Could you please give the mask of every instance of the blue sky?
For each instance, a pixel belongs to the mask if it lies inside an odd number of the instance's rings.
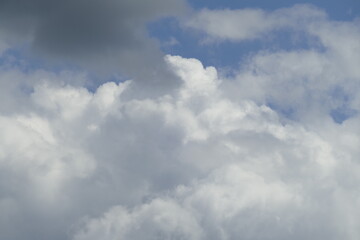
[[[316,38],[306,35],[298,34],[295,41],[293,30],[285,30],[274,33],[265,38],[239,42],[226,41],[213,44],[202,43],[204,34],[184,28],[176,18],[169,17],[162,20],[151,23],[148,27],[150,35],[160,41],[163,51],[169,54],[178,55],[191,58],[196,58],[202,61],[206,65],[216,66],[224,75],[231,75],[234,68],[236,69],[252,55],[259,51],[295,50],[314,49],[323,50],[323,46],[319,44]],[[262,9],[266,11],[272,11],[281,8],[286,8],[298,4],[310,4],[326,12],[328,18],[334,21],[351,21],[359,17],[360,5],[357,1],[350,0],[348,1],[304,1],[300,2],[296,1],[193,1],[189,3],[194,9],[200,10],[204,8],[211,9],[234,9],[251,8]],[[339,107],[331,111],[331,115],[335,121],[340,123],[356,112],[345,107]],[[290,110],[282,110],[286,116],[291,117]],[[172,44],[168,44],[172,41],[176,41]],[[271,103],[268,104],[274,107]]]
[[[172,47],[167,45],[163,46],[164,51],[170,54],[178,54],[187,57],[194,57],[200,59],[205,63],[210,65],[214,65],[222,67],[237,64],[245,56],[250,53],[261,49],[287,47],[294,48],[307,46],[305,42],[289,43],[289,37],[284,34],[275,36],[270,42],[266,41],[251,41],[243,43],[224,43],[208,46],[204,46],[198,43],[202,35],[189,31],[184,31],[179,25],[176,19],[168,18],[150,24],[149,29],[150,35],[161,40],[161,42],[167,42],[174,36],[180,43]],[[311,4],[324,10],[328,15],[330,19],[338,21],[346,21],[356,19],[360,14],[360,4],[357,0],[335,1],[277,1],[215,1],[217,0],[205,1],[196,0],[188,2],[192,7],[199,10],[204,8],[215,9],[259,8],[270,11],[280,8],[290,7],[296,4]]]
[[[188,29],[184,29],[176,17],[167,17],[160,20],[150,22],[147,26],[148,34],[158,40],[161,48],[164,53],[196,58],[201,60],[206,65],[211,65],[226,69],[235,67],[250,54],[260,50],[285,48],[290,49],[305,48],[309,47],[308,38],[298,39],[296,42],[292,41],[289,31],[279,32],[264,40],[258,39],[254,41],[236,42],[223,42],[211,45],[201,44],[203,36],[201,33],[192,31]],[[205,1],[196,0],[187,2],[191,8],[196,11],[204,8],[213,9],[229,9],[256,8],[270,11],[282,8],[290,7],[296,4],[311,4],[325,11],[330,19],[338,21],[349,21],[359,17],[360,11],[360,6],[359,2],[355,0],[337,1],[238,1]],[[29,47],[26,42],[20,43],[7,50],[0,60],[4,61],[7,56],[11,56],[11,62],[19,65],[26,69],[49,68],[56,71],[68,68],[79,68],[72,61],[62,62],[51,64],[48,60],[29,52]],[[177,44],[172,45],[167,43],[172,39],[176,39]],[[127,79],[125,75],[119,79]]]
[[[360,240],[360,162],[360,6],[359,1],[289,1],[151,0],[78,0],[0,0],[0,239],[13,240],[91,240],[108,239],[141,240],[145,239],[172,240],[286,240],[314,239],[321,240]]]
[[[207,65],[213,65],[219,67],[234,67],[240,63],[248,55],[260,50],[269,49],[279,49],[284,48],[289,49],[304,48],[309,47],[306,37],[295,42],[292,41],[288,31],[280,32],[275,35],[273,34],[270,39],[240,42],[223,42],[211,45],[201,44],[202,34],[188,29],[184,29],[176,17],[167,17],[160,20],[150,22],[147,26],[148,34],[158,40],[161,47],[164,53],[169,54],[180,55],[186,57],[193,57],[199,59]],[[270,11],[282,8],[290,7],[296,4],[311,4],[325,11],[330,19],[338,21],[349,21],[359,17],[360,11],[360,6],[359,2],[355,0],[337,1],[239,1],[206,1],[194,0],[187,3],[194,10],[200,10],[204,8],[213,9],[229,9],[256,8]],[[18,63],[25,68],[50,68],[55,71],[70,67],[76,68],[72,61],[49,64],[48,60],[29,52],[29,46],[26,42],[20,43],[7,50],[5,55],[1,59],[2,62],[6,56],[10,55],[14,64]],[[167,43],[172,39],[176,39],[177,44],[172,45]],[[20,59],[25,61],[19,62]]]
[[[316,6],[325,10],[333,20],[348,20],[355,16],[358,16],[360,9],[359,3],[355,0],[335,1],[314,0],[310,1],[296,1],[292,0],[288,1],[284,0],[264,1],[257,0],[253,1],[249,0],[239,1],[218,1],[212,0],[208,1],[202,0],[196,0],[189,2],[193,7],[199,9],[206,7],[211,9],[232,8],[230,9],[239,8],[260,8],[269,10],[273,10],[278,8],[289,7],[296,4],[306,4],[304,3],[312,4]]]

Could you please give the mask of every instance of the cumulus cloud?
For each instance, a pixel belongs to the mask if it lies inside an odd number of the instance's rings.
[[[19,67],[11,65],[0,68],[1,97],[0,114],[0,237],[6,239],[95,239],[259,239],[360,239],[359,179],[360,135],[359,115],[355,113],[338,122],[331,116],[334,109],[352,109],[359,112],[359,73],[356,67],[358,28],[355,22],[333,22],[315,17],[311,25],[322,24],[321,32],[311,27],[306,30],[309,34],[317,34],[323,47],[322,51],[315,49],[296,51],[260,52],[248,58],[232,79],[221,77],[215,67],[204,67],[199,60],[167,55],[165,59],[167,66],[182,82],[178,87],[159,96],[144,97],[138,83],[131,80],[118,83],[106,82],[92,92],[83,86],[88,76],[84,73],[71,71],[56,73],[45,71],[26,71]]]
[[[84,218],[81,226],[74,235],[74,239],[96,239],[100,236],[106,239],[122,238],[127,239],[141,239],[145,236],[158,239],[252,239],[301,239],[315,237],[321,239],[355,239],[360,235],[356,227],[359,221],[356,212],[360,212],[357,207],[358,195],[356,189],[347,185],[359,181],[356,173],[360,167],[356,162],[359,152],[346,143],[341,145],[337,141],[335,135],[324,135],[323,130],[330,128],[348,141],[359,142],[357,135],[351,133],[346,126],[350,121],[343,126],[334,123],[316,131],[305,130],[300,123],[290,122],[284,125],[276,112],[265,106],[246,100],[236,103],[229,100],[221,89],[221,84],[213,68],[202,69],[200,61],[169,56],[168,60],[182,77],[184,83],[177,96],[169,96],[159,101],[147,101],[135,104],[143,119],[150,115],[158,114],[162,115],[165,126],[176,126],[184,132],[177,137],[182,140],[175,159],[197,170],[193,173],[191,182],[184,184],[175,183],[172,187],[172,191],[159,192],[144,203],[128,208],[124,204],[112,208],[98,218]],[[191,87],[191,94],[182,94],[189,90],[186,82],[193,76],[191,84],[208,85],[201,88]],[[351,121],[358,121],[357,117]]]
[[[236,102],[227,97],[214,67],[204,68],[198,60],[167,56],[167,62],[183,80],[183,84],[174,94],[152,99],[142,99],[126,96],[133,84],[129,81],[118,84],[109,82],[99,87],[94,94],[84,88],[58,84],[49,80],[36,83],[33,91],[27,95],[31,106],[31,114],[25,111],[2,117],[1,144],[1,168],[6,180],[2,182],[2,191],[8,193],[2,200],[2,209],[12,221],[2,224],[2,233],[8,240],[28,235],[34,231],[48,238],[102,239],[142,239],[146,236],[162,239],[234,239],[241,236],[247,239],[300,239],[311,236],[355,239],[359,232],[346,224],[359,221],[353,213],[357,208],[349,209],[344,206],[356,206],[357,197],[356,188],[350,183],[358,181],[356,157],[359,153],[355,143],[360,141],[349,120],[349,127],[334,124],[330,126],[336,135],[328,135],[304,129],[301,124],[295,122],[283,123],[278,114],[265,105],[259,105],[249,99]],[[47,232],[40,231],[44,221],[50,218],[54,230]],[[35,215],[35,219],[25,228],[18,222],[20,218],[29,219]],[[10,225],[19,225],[17,236]],[[344,139],[341,146],[337,141],[339,134]],[[66,221],[58,220],[59,213]],[[26,190],[21,182],[26,182]]]

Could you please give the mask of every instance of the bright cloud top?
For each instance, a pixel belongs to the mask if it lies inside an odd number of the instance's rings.
[[[301,30],[318,38],[321,48],[259,52],[248,58],[246,64],[235,70],[232,78],[221,77],[215,67],[204,67],[199,60],[167,55],[165,61],[169,70],[180,78],[181,84],[167,93],[154,97],[143,97],[140,82],[130,80],[119,83],[106,82],[92,92],[81,85],[88,79],[86,74],[74,72],[25,71],[18,67],[5,64],[0,70],[1,95],[0,138],[0,237],[6,239],[67,239],[81,240],[104,239],[182,239],[197,240],[240,239],[360,239],[359,173],[360,141],[359,109],[360,73],[355,64],[360,54],[359,39],[360,31],[355,22],[335,22],[328,20],[322,11],[306,6],[296,6],[267,13],[261,10],[246,10],[202,11],[191,21],[192,27],[200,26],[211,37],[234,40],[250,39],[289,23],[287,27]],[[226,21],[227,27],[213,35],[212,24],[217,18]],[[249,26],[243,28],[241,18],[253,18]]]

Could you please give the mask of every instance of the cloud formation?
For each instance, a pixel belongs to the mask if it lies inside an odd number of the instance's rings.
[[[266,34],[283,29],[294,29],[300,31],[307,27],[307,24],[313,24],[317,22],[326,20],[326,13],[312,5],[296,5],[290,8],[277,9],[271,12],[268,12],[261,9],[234,9],[214,10],[204,9],[196,13],[184,23],[185,26],[197,30],[205,32],[209,38],[208,41],[221,40],[240,41],[257,39],[266,37]]]
[[[343,239],[357,240],[360,236],[359,177],[360,138],[359,111],[360,74],[356,64],[359,54],[358,38],[359,30],[355,22],[335,22],[317,17],[303,25],[307,34],[317,35],[322,48],[257,53],[248,58],[231,79],[220,76],[214,67],[204,67],[199,60],[167,55],[164,59],[168,68],[182,81],[178,87],[159,96],[144,97],[139,84],[131,80],[118,83],[108,82],[91,91],[82,86],[88,77],[86,73],[73,71],[55,73],[43,70],[27,71],[10,63],[3,64],[0,69],[0,181],[0,238],[9,240],[22,239],[72,239],[76,240],[109,239],[188,239],[192,240],[245,239]],[[337,122],[333,111],[344,111],[350,108],[353,112]]]
[[[254,55],[244,62],[240,68],[235,70],[236,80],[238,87],[234,88],[233,83],[229,84],[229,91],[233,91],[235,98],[240,94],[244,99],[249,98],[272,106],[297,117],[306,117],[309,111],[323,111],[327,113],[332,110],[335,116],[343,114],[345,118],[359,110],[356,93],[359,89],[359,79],[360,73],[357,64],[360,60],[360,44],[358,40],[360,36],[360,31],[358,20],[351,22],[338,22],[329,20],[325,12],[311,5],[296,5],[290,8],[284,8],[269,12],[258,9],[220,10],[209,10],[205,9],[196,14],[185,23],[186,26],[205,33],[205,39],[210,42],[215,41],[233,41],[237,42],[262,38],[277,31],[285,30],[304,37],[302,38],[310,47],[300,47],[293,50],[267,51]]]
[[[47,59],[66,61],[74,64],[78,64],[103,73],[109,71],[123,74],[142,80],[146,78],[153,81],[168,77],[166,70],[162,61],[163,55],[159,49],[155,40],[151,39],[147,34],[146,25],[150,22],[166,16],[176,16],[186,11],[186,3],[181,0],[173,0],[169,1],[159,0],[148,2],[128,0],[107,0],[103,1],[93,0],[62,1],[50,0],[22,0],[18,1],[6,0],[0,0],[0,22],[1,39],[0,50],[16,46],[30,46],[30,50],[38,55],[47,56]],[[138,66],[144,66],[140,72]]]
[[[171,192],[158,194],[147,202],[129,209],[120,205],[112,208],[99,218],[85,220],[84,227],[75,234],[75,239],[95,239],[101,236],[107,239],[121,238],[126,239],[143,239],[145,235],[160,239],[246,239],[300,239],[316,237],[320,239],[355,239],[360,235],[356,227],[360,219],[353,212],[360,212],[357,207],[358,195],[356,189],[347,184],[360,181],[355,173],[360,168],[354,160],[359,156],[359,150],[342,148],[350,142],[359,142],[355,129],[350,130],[358,117],[347,121],[341,126],[335,123],[328,123],[322,129],[317,126],[317,131],[308,131],[296,122],[283,124],[276,113],[266,106],[260,106],[249,100],[242,100],[236,103],[227,99],[217,85],[221,84],[217,78],[213,68],[202,69],[201,63],[193,59],[183,59],[179,57],[167,57],[185,83],[174,103],[169,105],[170,96],[157,103],[147,102],[141,106],[142,119],[150,112],[161,112],[167,124],[182,127],[184,132],[181,149],[177,151],[179,160],[196,169],[193,180],[189,184],[179,185]],[[337,132],[341,138],[323,133],[330,130]],[[189,80],[194,85],[203,86],[197,89],[186,84]],[[183,120],[186,114],[188,121]]]

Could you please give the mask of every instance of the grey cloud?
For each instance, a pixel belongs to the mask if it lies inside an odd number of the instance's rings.
[[[69,61],[77,64],[81,64],[104,73],[108,71],[122,73],[138,79],[147,79],[151,80],[173,78],[167,71],[162,59],[163,55],[159,49],[155,40],[150,39],[146,31],[146,24],[161,17],[182,14],[186,9],[186,3],[182,0],[158,0],[154,1],[110,0],[101,1],[97,0],[78,0],[74,1],[68,0],[61,1],[51,0],[19,0],[15,1],[4,0],[0,2],[0,28],[3,32],[3,42],[10,46],[18,44],[30,44],[32,50],[39,55],[48,57],[48,59]]]

